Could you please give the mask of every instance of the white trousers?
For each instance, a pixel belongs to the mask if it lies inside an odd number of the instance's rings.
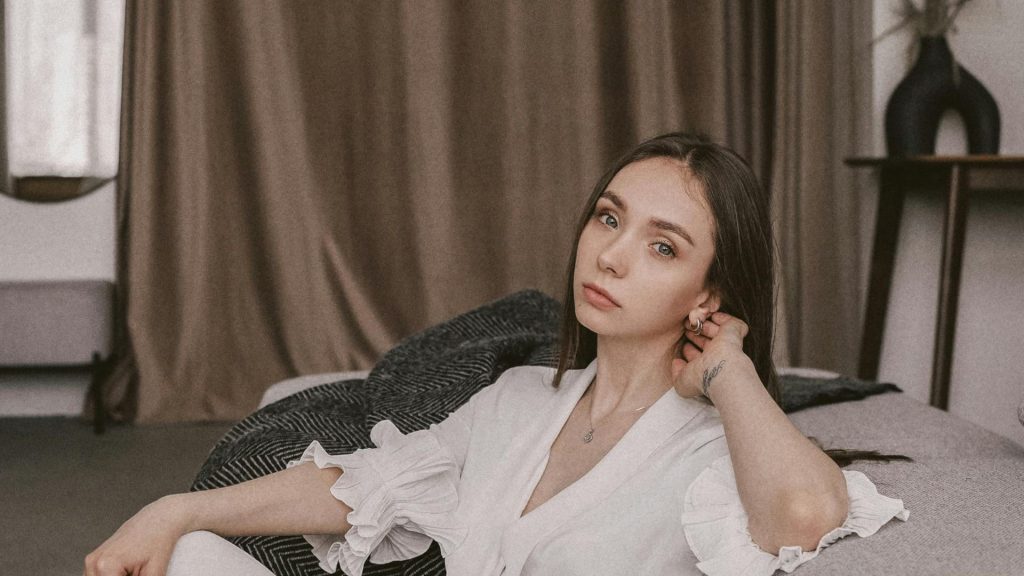
[[[167,576],[275,576],[269,570],[251,556],[218,535],[207,531],[197,531],[186,534],[179,539],[168,566]]]

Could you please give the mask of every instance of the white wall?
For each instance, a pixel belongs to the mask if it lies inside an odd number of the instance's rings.
[[[1019,349],[1024,330],[1024,193],[988,193],[970,198],[950,394],[950,411],[1024,445],[1024,428],[1018,420],[1016,408],[1024,399],[1024,356]],[[881,359],[879,378],[900,385],[907,393],[923,401],[928,401],[937,306],[943,220],[945,205],[941,194],[920,192],[909,195],[904,211]],[[1024,37],[1024,1],[975,0],[964,8],[957,21],[958,32],[948,38],[956,58],[989,89],[1000,106],[1002,125],[1000,155],[1024,155]],[[909,69],[906,48],[912,36],[903,31],[877,44],[874,50],[873,113],[875,130],[874,155],[884,156],[884,110],[889,95]],[[937,148],[937,154],[966,154],[966,143],[958,117],[951,113],[942,121]],[[873,25],[877,35],[896,21],[895,12],[902,0],[875,0]]]
[[[83,197],[59,203],[28,203],[0,194],[0,281],[83,279],[98,279],[113,280],[115,276],[115,186],[113,182]]]

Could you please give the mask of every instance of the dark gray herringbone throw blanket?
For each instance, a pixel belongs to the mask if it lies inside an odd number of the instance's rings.
[[[466,313],[401,342],[384,356],[365,380],[350,380],[327,384],[300,392],[263,408],[238,423],[216,445],[193,483],[192,490],[203,490],[235,484],[283,469],[288,461],[297,459],[312,440],[318,440],[330,453],[345,453],[372,446],[368,433],[375,423],[389,418],[405,434],[443,420],[481,388],[495,381],[504,370],[517,365],[555,365],[557,357],[555,348],[560,305],[551,297],[536,291],[523,291]],[[244,537],[231,540],[279,576],[324,575],[308,545],[300,536],[288,537]],[[814,405],[855,399],[897,388],[893,385],[849,379],[823,380],[788,377],[782,379],[784,409],[789,412]],[[366,564],[365,575],[444,575],[444,564],[436,543],[424,554],[411,560],[384,565]]]

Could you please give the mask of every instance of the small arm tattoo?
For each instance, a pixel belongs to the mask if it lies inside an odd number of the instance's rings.
[[[709,399],[709,389],[713,379],[718,375],[726,361],[722,359],[715,367],[704,370],[702,385],[702,394]]]

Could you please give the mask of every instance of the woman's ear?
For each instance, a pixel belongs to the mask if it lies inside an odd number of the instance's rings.
[[[700,302],[696,308],[689,313],[689,321],[691,326],[695,325],[697,319],[705,321],[715,312],[719,310],[721,305],[721,298],[717,290],[713,289],[708,289],[700,295]]]
[[[708,316],[720,309],[721,305],[721,298],[717,290],[710,290],[708,295],[700,307],[706,310]]]

